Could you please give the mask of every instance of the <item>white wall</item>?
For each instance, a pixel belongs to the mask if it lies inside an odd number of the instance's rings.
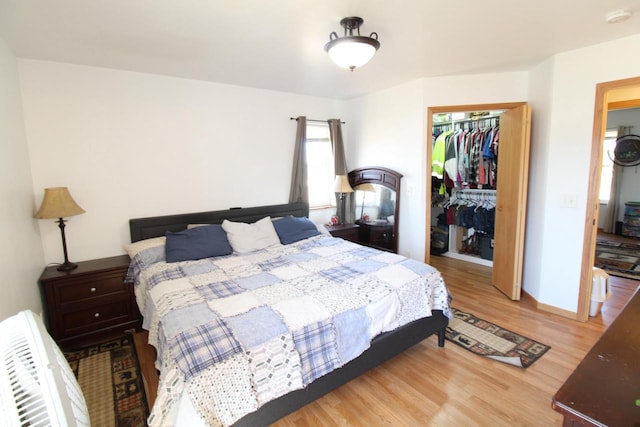
[[[352,113],[351,142],[346,154],[349,169],[370,166],[386,167],[395,170],[403,175],[401,182],[399,224],[399,253],[420,260],[424,259],[424,207],[425,203],[424,180],[425,149],[424,138],[425,126],[424,122],[426,113],[423,108],[423,80],[416,80],[396,87],[350,101],[349,108]]]
[[[640,201],[640,166],[633,166],[631,167],[623,167],[619,169],[620,173],[620,195],[619,199],[617,221],[623,221],[624,213],[624,204],[630,201]],[[632,126],[629,133],[637,135],[640,134],[640,109],[632,109],[609,111],[607,119],[607,129],[616,129],[622,126]],[[608,207],[607,203],[600,206],[599,220],[598,223],[599,228],[603,228],[607,218]],[[610,155],[613,156],[613,153],[606,153],[605,151],[604,156]]]
[[[547,185],[549,158],[553,152],[548,144],[539,143],[550,138],[549,131],[551,118],[554,113],[552,102],[554,58],[550,58],[537,66],[529,73],[529,80],[528,99],[532,109],[531,135],[527,208],[527,218],[525,234],[525,246],[523,272],[523,290],[534,297],[540,294],[541,277],[542,273],[536,264],[541,258],[545,249],[547,238],[546,228],[553,219],[545,215],[550,215],[546,208],[548,202],[546,193]]]
[[[420,260],[424,259],[425,239],[426,177],[431,176],[426,165],[427,123],[427,107],[527,101],[527,73],[503,73],[494,74],[429,78],[416,80],[384,91],[352,100],[349,105],[355,125],[352,129],[352,144],[349,154],[349,168],[365,166],[386,166],[403,174],[400,208],[399,253]]]
[[[36,201],[39,206],[45,187],[66,186],[86,213],[69,219],[66,230],[70,260],[77,261],[121,254],[125,243],[129,242],[128,219],[136,217],[283,203],[288,201],[296,122],[289,119],[302,114],[315,119],[339,117],[347,121],[344,131],[345,145],[349,144],[349,118],[344,115],[344,103],[334,100],[148,74],[51,62],[20,59],[18,63]],[[53,221],[41,221],[41,232],[46,262],[61,262],[62,254],[59,230]]]
[[[0,319],[4,319],[22,310],[30,309],[37,313],[42,311],[37,282],[44,266],[44,257],[36,220],[32,218],[35,210],[29,155],[26,142],[16,60],[4,41],[0,37],[0,144],[2,148],[0,159],[0,218],[2,239],[0,241],[0,263],[2,274],[2,298],[0,298]]]
[[[537,183],[528,205],[538,212],[535,216],[528,212],[528,239],[543,239],[542,246],[527,244],[525,255],[525,287],[539,302],[573,312],[577,310],[581,261],[588,181],[595,94],[595,88],[598,83],[633,77],[640,75],[640,56],[629,54],[636,51],[640,45],[640,35],[638,35],[557,55],[551,63],[542,66],[532,72],[532,80],[548,81],[547,96],[530,95],[550,99],[546,106],[548,117],[535,127],[535,137],[532,144],[536,159],[532,165],[530,180]],[[542,92],[546,90],[541,84],[531,85]]]

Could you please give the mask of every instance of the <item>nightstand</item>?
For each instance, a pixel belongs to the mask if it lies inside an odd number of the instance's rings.
[[[325,226],[326,228],[333,237],[337,237],[357,243],[359,243],[359,231],[358,233],[359,226],[356,224],[344,224],[340,225],[329,225]]]
[[[128,255],[118,256],[81,262],[76,269],[66,272],[57,271],[56,266],[46,267],[39,280],[39,285],[42,297],[45,323],[52,337],[62,347],[90,343],[130,329],[140,330],[142,319],[135,300],[132,283],[124,283],[130,260]]]

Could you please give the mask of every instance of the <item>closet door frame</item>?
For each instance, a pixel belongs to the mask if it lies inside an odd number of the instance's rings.
[[[439,113],[469,112],[474,111],[507,110],[514,110],[524,106],[530,118],[530,110],[528,102],[514,102],[512,103],[478,104],[468,105],[438,106],[427,107],[427,115],[426,150],[427,156],[426,203],[425,254],[425,262],[430,264],[431,232],[431,182],[432,144],[433,115]],[[513,238],[518,240],[517,246],[519,253],[513,254],[513,259],[508,261],[513,263],[511,270],[514,276],[508,279],[514,283],[507,287],[494,285],[512,300],[520,300],[522,281],[522,265],[524,246],[525,215],[513,217],[514,224],[510,224],[509,228],[515,232]],[[528,172],[530,122],[528,118],[526,122],[522,124],[524,128],[526,149],[525,157],[522,161],[522,169],[524,186],[527,184]],[[523,198],[522,205],[514,208],[519,212],[526,212],[526,197]],[[496,267],[496,260],[494,256],[494,270]],[[497,262],[504,264],[504,260]],[[498,182],[498,194],[500,189]]]

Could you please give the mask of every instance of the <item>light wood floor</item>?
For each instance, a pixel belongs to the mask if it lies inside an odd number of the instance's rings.
[[[536,310],[533,300],[525,298],[519,302],[510,301],[490,285],[491,270],[487,267],[442,257],[432,257],[432,264],[441,271],[453,297],[453,306],[551,346],[547,353],[527,369],[517,368],[477,356],[447,341],[444,348],[438,348],[436,337],[431,337],[380,366],[277,422],[274,426],[416,426],[423,425],[446,426],[562,426],[562,417],[551,409],[551,398],[626,303],[640,282],[621,278],[611,277],[613,297],[603,305],[601,315],[584,323]],[[153,368],[153,349],[143,343],[146,336],[143,332],[138,337],[138,352],[152,401],[157,387],[157,377]]]

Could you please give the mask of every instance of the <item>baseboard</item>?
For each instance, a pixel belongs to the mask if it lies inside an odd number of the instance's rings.
[[[526,292],[527,291],[522,290],[522,297],[531,300],[533,305],[539,310],[574,320],[579,320],[577,313],[567,310],[561,309],[557,307],[546,304],[541,303],[532,296]]]

